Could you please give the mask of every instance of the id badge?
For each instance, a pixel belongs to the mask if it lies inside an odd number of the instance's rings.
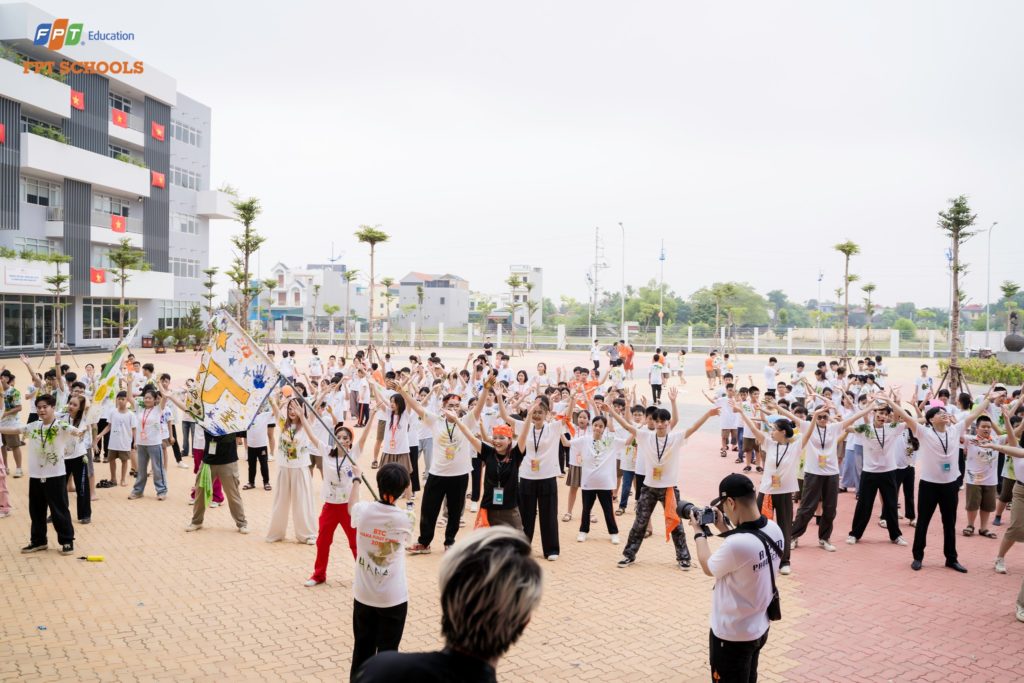
[[[393,437],[390,441],[390,447],[392,450],[393,451],[396,447],[396,441]]]
[[[951,464],[947,462],[946,463],[942,463],[942,468],[943,472],[950,472],[951,470]]]
[[[531,459],[530,463],[531,471],[534,472],[540,472],[540,459]]]
[[[210,455],[214,455],[216,454],[217,446],[217,442],[215,441],[211,441],[209,445],[208,454]]]
[[[456,453],[456,449],[454,445],[448,445],[445,449],[445,456],[447,460],[453,460]]]
[[[781,476],[773,474],[771,478],[771,486],[773,489],[777,489],[781,487]]]
[[[662,476],[663,470],[663,466],[654,466],[653,468],[652,475],[655,480],[660,480]]]
[[[821,469],[825,469],[827,465],[827,455],[818,455],[818,467]]]
[[[504,497],[504,493],[503,488],[499,487],[495,487],[493,490],[492,503],[496,505],[503,505]]]

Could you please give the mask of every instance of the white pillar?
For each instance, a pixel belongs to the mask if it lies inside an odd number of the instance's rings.
[[[825,356],[825,332],[824,328],[819,328],[820,355]]]
[[[329,330],[330,328],[329,337],[329,344],[332,345],[334,344],[334,337],[335,331],[334,326],[335,324],[332,316],[329,320]]]
[[[361,322],[357,320],[353,321],[355,342],[356,347],[360,347],[361,327]]]
[[[621,336],[620,338],[624,341],[629,342],[628,328],[628,324],[624,321],[622,327],[620,331]]]
[[[755,355],[759,354],[759,328],[755,327],[753,333],[753,352]]]
[[[692,326],[688,326],[687,331],[687,353],[692,353],[693,347],[693,330]]]
[[[793,328],[789,327],[791,328],[787,328],[787,342],[786,340],[787,355],[792,355],[793,351]]]
[[[474,323],[469,323],[467,326],[467,348],[472,348],[473,342]]]
[[[719,350],[724,349],[725,345],[726,327],[724,326],[720,328],[720,341]]]
[[[276,343],[281,343],[283,335],[283,320],[278,319],[274,321],[274,334]]]
[[[503,324],[499,322],[496,326],[497,349],[501,349],[503,344]]]
[[[444,323],[439,321],[438,326],[438,342],[439,348],[443,348],[444,344]]]
[[[861,342],[862,330],[859,328],[855,328],[855,356],[859,358],[861,351]]]
[[[557,327],[557,335],[556,348],[559,350],[564,350],[566,347],[566,326],[563,324],[559,324]]]
[[[935,358],[935,349],[936,331],[933,329],[928,331],[928,354],[930,358]]]
[[[663,327],[659,324],[656,328],[655,346],[660,348],[662,347],[662,343]]]
[[[304,319],[303,318],[301,325],[302,336],[302,340],[303,344],[306,344],[308,340],[309,326],[309,321]]]
[[[890,334],[890,351],[889,355],[892,357],[899,357],[900,343],[899,330],[893,329]]]
[[[382,328],[381,332],[384,342],[385,346],[389,346],[391,342],[391,330],[390,321],[386,320],[382,322]]]
[[[410,346],[411,349],[416,347],[416,336],[417,330],[415,321],[410,321],[410,326],[409,328],[410,332],[409,336]]]

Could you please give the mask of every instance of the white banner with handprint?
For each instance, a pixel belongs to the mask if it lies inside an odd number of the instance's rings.
[[[209,342],[201,360],[195,382],[195,394],[189,397],[189,408],[207,431],[219,435],[247,430],[267,397],[279,381],[279,371],[241,326],[227,313],[220,311],[211,318]]]

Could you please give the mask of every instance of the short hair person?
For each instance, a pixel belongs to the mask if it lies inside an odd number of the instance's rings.
[[[724,477],[719,486],[719,495],[711,504],[715,509],[715,526],[725,541],[712,555],[707,540],[711,532],[700,525],[696,516],[691,517],[690,524],[696,531],[695,542],[698,561],[704,573],[716,579],[712,602],[710,638],[710,662],[713,680],[726,681],[756,681],[759,653],[767,641],[770,622],[766,611],[773,597],[772,572],[778,570],[784,541],[782,530],[777,524],[762,515],[756,501],[756,490],[752,481],[744,475],[736,473]],[[767,559],[766,546],[759,536],[765,536],[772,546]],[[726,525],[726,517],[736,525],[731,531]]]
[[[531,546],[522,532],[507,526],[498,526],[476,531],[446,553],[441,564],[439,582],[445,647],[441,652],[421,653],[385,652],[373,658],[362,667],[355,679],[361,683],[402,680],[495,681],[497,662],[519,638],[528,624],[542,594],[542,573],[539,565],[531,556]]]

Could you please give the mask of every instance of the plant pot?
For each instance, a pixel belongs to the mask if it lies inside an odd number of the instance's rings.
[[[184,343],[177,343],[175,346],[175,352],[180,353],[185,351],[186,347]]]
[[[197,343],[193,345],[193,351],[198,352],[199,352],[203,351],[203,347],[202,344]]]
[[[1004,345],[1007,351],[1014,352],[1019,352],[1024,350],[1024,336],[1016,333],[1010,333],[1004,339]]]
[[[155,347],[155,353],[158,354],[165,354],[167,351],[166,347],[165,347],[161,345]]]
[[[154,337],[150,336],[143,336],[141,340],[141,344],[142,348],[153,348],[154,344]]]

